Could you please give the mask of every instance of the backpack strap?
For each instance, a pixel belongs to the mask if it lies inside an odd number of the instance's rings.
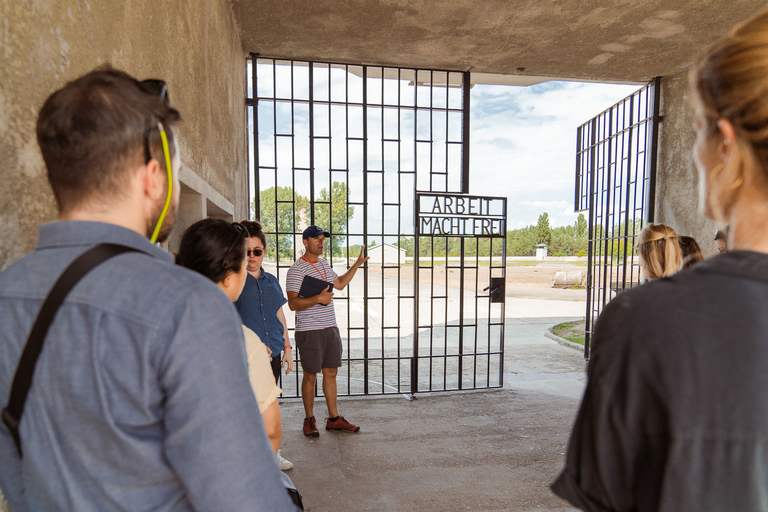
[[[23,457],[19,429],[19,425],[33,377],[38,358],[42,350],[45,338],[59,308],[72,288],[92,269],[103,262],[117,255],[128,252],[144,252],[138,249],[118,244],[106,243],[96,246],[88,250],[73,261],[60,276],[46,298],[30,333],[18,364],[12,385],[8,404],[2,411],[2,422],[9,430],[12,436],[20,457]]]

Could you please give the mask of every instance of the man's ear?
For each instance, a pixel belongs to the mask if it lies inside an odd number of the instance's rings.
[[[140,174],[141,188],[144,196],[150,199],[154,202],[165,195],[165,180],[167,179],[165,171],[160,167],[159,162],[155,159],[151,159],[150,162],[140,168]]]

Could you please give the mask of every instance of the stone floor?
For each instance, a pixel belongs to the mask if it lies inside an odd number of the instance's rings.
[[[408,401],[402,396],[340,400],[340,411],[351,421],[362,425],[358,434],[344,434],[325,431],[322,426],[327,415],[322,397],[316,403],[316,414],[321,433],[318,439],[305,438],[301,431],[303,409],[300,399],[286,400],[281,406],[284,428],[283,455],[296,464],[288,473],[304,497],[307,511],[353,510],[358,511],[412,510],[421,512],[453,510],[516,511],[571,511],[567,504],[552,494],[548,487],[562,467],[567,440],[584,385],[584,361],[579,351],[560,345],[544,337],[546,329],[564,318],[509,318],[507,331],[504,387],[496,390],[431,394],[420,394],[416,400]]]

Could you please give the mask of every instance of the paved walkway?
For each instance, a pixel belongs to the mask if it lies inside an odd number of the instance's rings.
[[[350,420],[363,426],[359,434],[344,434],[325,431],[322,426],[327,415],[322,398],[316,402],[316,414],[321,432],[318,439],[305,438],[300,429],[304,414],[300,399],[287,400],[282,406],[284,429],[283,454],[296,464],[288,473],[304,496],[307,511],[345,510],[366,511],[411,510],[420,512],[453,510],[516,511],[571,511],[567,504],[552,494],[548,487],[562,467],[567,440],[584,385],[584,361],[579,351],[559,345],[543,336],[549,326],[575,317],[507,318],[507,330],[504,387],[496,390],[419,395],[416,401],[407,401],[402,396],[340,400],[340,411]]]

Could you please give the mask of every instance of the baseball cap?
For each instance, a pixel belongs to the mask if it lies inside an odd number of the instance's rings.
[[[327,238],[331,236],[330,233],[315,225],[307,227],[303,232],[303,239],[318,237],[318,236],[323,235]]]

